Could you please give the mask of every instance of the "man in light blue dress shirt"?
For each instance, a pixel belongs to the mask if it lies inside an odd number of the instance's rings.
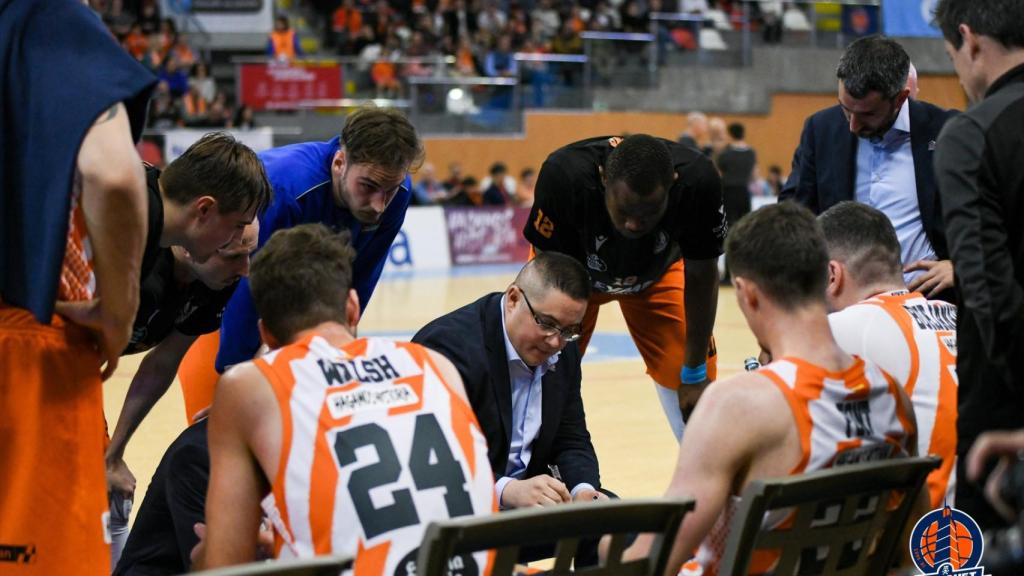
[[[792,172],[780,195],[780,200],[795,200],[819,214],[841,201],[855,200],[879,209],[889,218],[898,233],[907,286],[930,297],[954,302],[954,275],[949,257],[933,165],[935,142],[945,122],[956,113],[912,98],[907,84],[910,67],[909,55],[896,41],[880,36],[870,36],[853,42],[843,54],[837,67],[838,104],[814,114],[807,119],[793,161]]]
[[[438,351],[450,359],[462,375],[469,399],[488,442],[488,456],[495,475],[497,499],[503,509],[556,504],[607,498],[601,489],[597,458],[587,430],[580,389],[581,377],[581,356],[576,344],[589,297],[590,281],[587,271],[577,260],[555,252],[543,252],[524,267],[515,280],[503,293],[493,293],[431,322],[414,336],[413,341]]]

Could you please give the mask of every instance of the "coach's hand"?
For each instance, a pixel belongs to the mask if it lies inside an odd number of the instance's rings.
[[[505,487],[502,493],[501,502],[504,508],[519,508],[537,506],[549,506],[572,501],[571,495],[562,482],[548,475],[539,475],[523,480],[512,480]]]
[[[115,371],[121,354],[127,346],[130,340],[132,329],[132,323],[131,319],[125,322],[112,317],[102,306],[101,299],[77,302],[57,301],[54,311],[68,320],[85,328],[93,333],[97,340],[101,361],[104,365],[101,374],[102,381],[108,379]]]
[[[953,266],[950,260],[933,261],[925,260],[918,260],[905,267],[903,272],[909,272],[921,270],[925,271],[908,284],[908,290],[913,291],[919,291],[927,297],[933,297],[945,290],[953,287],[955,283]]]
[[[681,384],[677,390],[679,406],[684,422],[688,421],[701,395],[710,383],[706,378],[703,382],[691,384]]]
[[[122,458],[108,459],[106,465],[106,476],[108,491],[121,493],[124,498],[129,499],[133,499],[134,494],[136,487],[136,479],[127,466]]]
[[[604,493],[597,490],[591,490],[585,489],[577,492],[573,499],[573,503],[586,502],[590,502],[604,500],[609,500],[609,497]]]

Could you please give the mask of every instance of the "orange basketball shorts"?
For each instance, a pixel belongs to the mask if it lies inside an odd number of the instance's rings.
[[[595,292],[591,295],[582,325],[583,333],[579,341],[580,351],[584,353],[595,328],[600,306],[613,301],[618,302],[631,336],[645,363],[647,372],[659,385],[676,390],[681,383],[680,374],[683,365],[686,342],[686,319],[684,301],[684,262],[680,260],[671,266],[656,283],[638,294],[608,294]],[[709,380],[715,380],[717,373],[717,355],[713,337],[709,346],[707,361],[707,372]]]
[[[104,463],[105,430],[99,357],[92,340],[84,330],[55,316],[51,326],[40,325],[28,311],[0,303],[0,574],[23,575],[110,575],[110,539],[106,537],[107,505]]]

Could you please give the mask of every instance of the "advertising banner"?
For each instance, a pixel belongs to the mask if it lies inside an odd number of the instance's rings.
[[[449,207],[444,212],[447,226],[452,265],[497,264],[524,262],[528,259],[530,245],[523,236],[522,231],[529,214],[529,208],[497,207]]]
[[[935,7],[937,0],[900,0],[882,2],[882,10],[884,33],[889,36],[904,37],[941,37],[941,32],[931,24]]]
[[[164,158],[167,165],[180,156],[195,142],[212,130],[202,129],[176,129],[165,131]],[[269,128],[257,128],[249,130],[227,130],[231,135],[254,151],[259,152],[273,147],[273,131]]]
[[[240,102],[256,110],[279,109],[296,109],[301,102],[310,100],[333,99],[342,99],[342,70],[340,65],[336,63],[271,62],[240,64],[238,71],[238,97]]]
[[[401,230],[393,242],[384,269],[384,274],[411,271],[415,272],[444,270],[450,268],[450,258],[445,223],[444,209],[440,207],[413,207],[408,210]]]

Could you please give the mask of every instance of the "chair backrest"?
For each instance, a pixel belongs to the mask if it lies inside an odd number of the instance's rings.
[[[800,574],[825,574],[839,576],[862,576],[885,574],[901,542],[904,529],[929,473],[940,465],[941,459],[931,457],[901,459],[839,467],[797,476],[752,482],[744,491],[733,519],[719,571],[721,575],[747,575],[755,551],[778,556],[778,561],[772,573],[778,576]],[[775,511],[782,516],[788,512],[787,520],[776,528],[764,526],[766,514]]]
[[[195,576],[339,576],[343,571],[352,567],[353,561],[352,557],[332,556],[321,556],[307,559],[258,562],[197,572]]]
[[[664,571],[673,542],[683,518],[695,506],[692,500],[647,499],[624,501],[614,500],[541,509],[528,509],[505,512],[485,517],[471,517],[431,523],[427,528],[418,556],[416,576],[446,576],[449,559],[454,555],[486,550],[495,550],[492,576],[511,576],[521,547],[555,543],[554,574],[576,573],[591,576],[632,576],[661,575]],[[595,538],[606,534],[611,536],[608,558],[598,566],[569,571],[580,540],[586,538]],[[621,560],[629,534],[655,533],[655,541],[647,557],[627,562]]]

